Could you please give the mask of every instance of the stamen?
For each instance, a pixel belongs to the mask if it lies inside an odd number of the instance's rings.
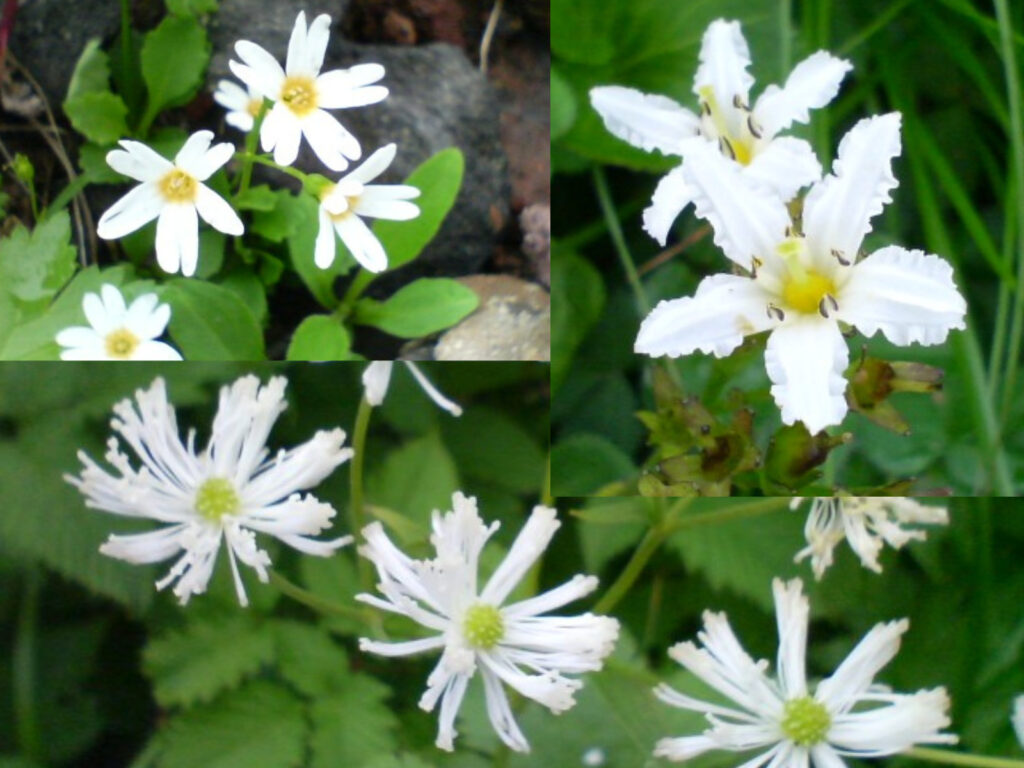
[[[782,323],[785,319],[785,314],[782,309],[773,304],[769,303],[767,310],[767,316],[771,319],[776,319]]]
[[[478,603],[467,609],[463,621],[463,633],[468,645],[486,650],[492,648],[500,642],[505,633],[504,621],[499,609],[491,605],[483,603]]]
[[[849,266],[851,262],[845,258],[842,252],[837,249],[831,249],[831,255],[843,266]]]
[[[709,117],[711,116],[711,109],[709,104],[705,100],[701,99],[699,102],[701,115]]]
[[[737,159],[736,153],[731,142],[723,136],[719,136],[719,146],[721,153],[733,160]]]
[[[807,695],[785,702],[781,727],[785,736],[799,746],[808,747],[822,742],[827,735],[831,724],[831,717],[825,706],[813,698]]]
[[[286,78],[281,88],[280,99],[297,116],[302,117],[314,111],[318,106],[318,98],[315,83],[311,77],[300,75],[294,75]]]
[[[121,328],[108,333],[104,340],[106,352],[110,357],[118,359],[130,359],[133,353],[138,346],[140,342],[139,338],[133,333],[125,328]]]
[[[747,108],[740,95],[736,94],[733,99],[733,106],[738,109],[746,110]]]
[[[749,114],[747,120],[747,126],[749,131],[754,138],[758,139],[762,138],[762,131],[755,121],[752,114]]]
[[[225,478],[213,477],[202,483],[197,492],[194,503],[196,511],[203,517],[212,522],[218,522],[225,515],[236,514],[241,507],[241,503],[233,484]]]
[[[178,168],[173,168],[158,181],[158,188],[165,201],[173,203],[193,202],[198,192],[197,181],[193,176]]]

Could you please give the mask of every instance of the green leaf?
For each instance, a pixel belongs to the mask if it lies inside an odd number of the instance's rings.
[[[550,76],[551,134],[551,140],[556,139],[568,132],[575,121],[578,109],[575,96],[570,86],[553,65]]]
[[[218,4],[217,0],[166,0],[166,4],[168,12],[179,16],[194,16],[209,13],[215,13],[218,9]]]
[[[66,98],[71,98],[89,93],[109,91],[109,80],[110,76],[109,57],[100,47],[101,43],[100,39],[92,39],[87,42],[80,55],[70,79]]]
[[[315,697],[341,690],[349,683],[349,661],[344,649],[335,642],[324,628],[292,620],[278,620],[271,625],[276,645],[277,670],[282,677],[304,694]],[[325,562],[342,559],[342,557],[329,558],[303,558],[303,565],[308,561]],[[329,598],[336,601],[338,584],[334,584]]]
[[[162,768],[294,768],[303,765],[307,728],[302,703],[283,687],[266,681],[257,680],[224,695],[209,704],[195,707],[174,718],[157,737],[162,748],[157,764]]]
[[[357,323],[373,326],[393,335],[405,338],[417,338],[431,334],[452,326],[475,310],[479,303],[479,298],[473,290],[452,279],[440,278],[421,278],[403,287],[384,302],[366,298],[358,301],[355,308],[355,319]]]
[[[127,108],[122,99],[111,92],[93,92],[70,98],[64,102],[64,109],[75,129],[89,140],[101,144],[112,143],[127,135],[128,131],[126,122]]]
[[[606,303],[606,293],[602,277],[596,268],[587,260],[558,246],[557,240],[554,245],[555,258],[553,259],[551,289],[552,297],[552,360],[551,377],[552,393],[556,392],[569,374],[577,348],[600,317]]]
[[[339,302],[334,290],[334,283],[337,277],[346,271],[352,265],[344,259],[336,258],[328,269],[322,269],[314,263],[314,247],[319,225],[317,200],[307,195],[295,196],[279,192],[279,200],[272,217],[267,216],[267,220],[280,228],[279,218],[286,222],[289,253],[293,267],[313,295],[323,307],[332,310],[338,306]],[[260,221],[263,217],[257,216],[255,220]],[[263,230],[259,233],[267,236]]]
[[[629,479],[637,474],[637,469],[628,455],[605,438],[591,433],[576,433],[558,442],[553,448],[551,458],[554,496],[580,496],[594,493],[610,482]]]
[[[499,487],[515,493],[535,493],[539,491],[545,469],[545,454],[541,447],[529,432],[502,412],[486,407],[473,407],[456,419],[447,418],[442,421],[445,444],[450,448],[460,470],[465,476],[488,481]]]
[[[393,752],[397,746],[395,731],[399,722],[385,702],[390,689],[369,675],[355,674],[349,676],[342,688],[335,695],[316,697],[310,710],[313,731],[310,741],[312,752],[312,768],[336,768],[340,766],[360,766],[382,754]]]
[[[294,333],[286,355],[286,360],[325,361],[336,361],[350,359],[351,353],[350,339],[347,331],[337,318],[326,315],[313,315],[304,319]]]
[[[17,300],[28,303],[49,300],[74,274],[76,259],[76,248],[70,244],[71,230],[70,218],[67,211],[58,211],[38,224],[31,232],[19,224],[10,235],[0,241],[0,287],[8,292]]]
[[[278,202],[278,195],[266,184],[252,187],[234,198],[233,206],[237,211],[248,210],[267,212],[274,210]]]
[[[235,293],[246,305],[261,326],[266,322],[268,313],[268,306],[266,294],[266,288],[258,276],[250,269],[242,265],[238,265],[218,280],[218,284]]]
[[[141,125],[148,126],[156,115],[168,107],[179,105],[188,102],[201,86],[210,54],[210,48],[206,33],[201,24],[193,18],[173,15],[166,17],[157,27],[146,35],[141,52],[141,67],[148,94],[146,114]]]
[[[169,281],[161,297],[171,306],[172,311],[169,332],[184,357],[189,360],[264,360],[264,353],[262,333],[253,315],[235,292],[221,286],[192,279],[179,278]]]
[[[272,657],[274,649],[273,636],[266,625],[258,623],[248,613],[239,612],[191,623],[182,630],[167,633],[150,641],[143,654],[143,668],[153,682],[154,695],[158,703],[165,707],[177,705],[186,706],[210,700],[223,690],[237,687],[245,678],[254,674]]]

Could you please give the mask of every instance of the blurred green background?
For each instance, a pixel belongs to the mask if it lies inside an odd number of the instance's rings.
[[[944,391],[933,394],[896,394],[890,399],[912,428],[909,438],[889,432],[854,412],[833,432],[850,431],[853,442],[834,451],[821,484],[859,488],[915,477],[917,492],[945,489],[956,495],[1013,495],[1024,489],[1024,408],[1021,345],[1024,316],[1024,136],[1021,129],[1020,61],[1024,54],[1024,4],[959,0],[870,0],[854,3],[814,0],[728,0],[681,2],[666,0],[552,0],[552,157],[554,173],[553,487],[556,494],[631,493],[650,450],[636,411],[653,409],[652,368],[667,364],[631,351],[641,319],[661,299],[692,295],[701,277],[729,268],[690,206],[678,219],[666,253],[641,228],[641,216],[660,177],[679,160],[637,150],[609,135],[586,97],[593,85],[616,84],[670,96],[693,110],[692,80],[704,28],[715,18],[739,19],[752,51],[753,101],[769,83],[782,83],[795,64],[819,48],[851,60],[854,67],[831,106],[812,111],[811,126],[796,126],[792,133],[811,141],[827,173],[839,139],[859,118],[896,109],[903,113],[903,155],[893,163],[900,186],[864,244],[868,252],[888,243],[926,249],[952,262],[969,305],[968,329],[936,347],[896,347],[880,339],[850,338],[851,362],[857,360],[865,343],[869,354],[891,361],[919,361],[945,369]],[[756,413],[753,436],[762,451],[780,422],[764,370],[762,335],[723,361],[698,353],[673,362],[686,393],[699,396],[715,415],[731,419],[737,388]],[[627,278],[634,267],[640,284]]]

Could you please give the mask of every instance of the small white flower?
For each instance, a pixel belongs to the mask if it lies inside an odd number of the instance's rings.
[[[736,704],[726,707],[690,697],[662,683],[654,693],[669,705],[704,714],[711,726],[700,735],[660,739],[653,754],[676,761],[688,760],[711,750],[765,750],[743,764],[743,768],[759,768],[763,765],[826,768],[844,768],[842,757],[869,758],[897,754],[917,744],[957,743],[957,736],[939,732],[949,725],[949,697],[943,687],[901,695],[873,682],[874,676],[897,655],[902,634],[910,627],[907,619],[875,625],[829,678],[819,681],[811,695],[807,684],[805,662],[809,609],[799,578],[788,583],[775,578],[773,588],[779,635],[776,680],[767,677],[768,660],[754,661],[741,646],[724,614],[704,612],[704,630],[698,634],[702,649],[692,642],[682,642],[669,649],[669,655],[702,681]]]
[[[235,49],[243,64],[232,60],[229,64],[234,74],[256,92],[266,95],[275,103],[261,125],[260,136],[263,151],[274,150],[274,161],[280,165],[291,165],[297,158],[300,140],[304,136],[320,160],[334,171],[344,170],[348,164],[346,158],[357,160],[361,155],[361,148],[356,138],[325,110],[365,106],[382,101],[388,94],[387,87],[372,85],[385,75],[384,67],[378,64],[360,64],[344,70],[333,70],[320,74],[330,34],[330,17],[325,14],[317,16],[307,29],[304,12],[299,12],[290,38],[285,68],[265,49],[249,41],[237,41]]]
[[[198,259],[198,215],[216,229],[230,235],[241,235],[244,228],[241,220],[225,200],[203,183],[232,157],[235,148],[229,142],[210,146],[215,134],[204,129],[191,135],[177,154],[173,163],[140,142],[125,140],[119,142],[122,148],[107,153],[106,161],[113,169],[142,183],[130,191],[105,212],[98,222],[97,233],[103,239],[117,239],[134,231],[156,218],[156,257],[161,268],[169,273],[181,272],[185,277],[194,275]]]
[[[795,562],[811,556],[815,578],[820,579],[833,561],[833,550],[845,538],[866,568],[878,573],[882,571],[878,557],[885,542],[897,550],[912,540],[926,540],[926,532],[918,529],[907,529],[902,526],[917,524],[948,524],[948,511],[942,507],[924,505],[910,498],[896,497],[838,497],[834,498],[814,498],[804,531],[808,546],[797,554]],[[804,499],[794,497],[790,507],[795,510]]]
[[[275,376],[264,386],[251,374],[220,390],[219,405],[206,449],[196,453],[194,429],[182,444],[173,407],[168,403],[163,379],[157,378],[149,389],[136,391],[137,406],[128,398],[115,405],[112,427],[132,449],[142,464],[136,471],[114,436],[109,439],[106,459],[118,474],[109,473],[81,451],[77,454],[84,467],[80,477],[64,476],[85,495],[89,507],[129,517],[149,518],[168,525],[157,530],[133,535],[111,535],[100,552],[133,563],[157,563],[182,553],[166,576],[155,584],[159,590],[176,581],[173,591],[182,604],[206,590],[223,538],[226,542],[238,600],[244,607],[248,602],[235,559],[255,569],[261,582],[268,581],[269,554],[257,547],[254,531],[269,534],[295,549],[315,556],[327,556],[352,540],[351,535],[328,541],[310,538],[329,527],[336,511],[310,494],[302,496],[297,492],[315,486],[352,455],[352,449],[342,448],[346,434],[340,429],[317,432],[310,441],[272,456],[264,445],[276,419],[285,409],[285,378]]]
[[[966,304],[954,283],[952,266],[937,256],[895,246],[884,247],[858,261],[862,243],[897,182],[890,169],[891,159],[900,153],[900,114],[894,113],[860,120],[842,139],[832,174],[814,185],[804,200],[801,234],[794,231],[786,205],[776,196],[749,186],[720,153],[700,146],[689,153],[683,172],[695,200],[696,214],[713,224],[716,244],[749,275],[720,274],[704,278],[693,297],[661,301],[642,323],[634,348],[640,354],[677,357],[699,350],[722,358],[732,353],[747,336],[770,330],[764,359],[784,424],[802,421],[812,433],[842,422],[848,410],[845,395],[848,351],[841,324],[851,325],[868,337],[879,331],[897,346],[942,344],[951,329],[963,329]]]
[[[364,371],[362,379],[367,401],[370,405],[376,407],[381,405],[387,392],[394,363],[389,361],[375,361],[370,363]],[[406,367],[435,404],[455,416],[460,416],[462,412],[461,407],[441,394],[413,363],[405,362]]]
[[[233,81],[227,80],[220,80],[213,95],[214,100],[229,111],[224,119],[230,125],[245,132],[252,130],[255,120],[262,108],[264,100],[262,95],[251,86],[243,88]]]
[[[90,327],[76,326],[63,329],[56,336],[57,343],[64,348],[60,355],[62,360],[140,360],[181,361],[181,355],[166,343],[155,341],[164,331],[169,321],[171,312],[167,304],[159,304],[156,293],[142,294],[127,307],[120,291],[111,284],[103,284],[100,294],[86,293],[83,299],[83,310]]]
[[[1011,717],[1011,721],[1018,740],[1022,747],[1024,747],[1024,695],[1020,695],[1015,698],[1013,708],[1013,712]]]
[[[851,64],[820,50],[794,67],[783,88],[770,84],[750,109],[749,91],[755,79],[747,72],[751,56],[738,22],[718,19],[704,33],[693,90],[700,103],[700,116],[664,96],[644,94],[637,90],[618,86],[597,87],[590,91],[591,103],[613,135],[645,151],[657,150],[687,159],[691,148],[711,142],[740,171],[745,181],[767,188],[787,202],[802,187],[820,178],[822,170],[809,143],[800,139],[776,136],[795,122],[808,122],[810,109],[820,108],[831,102]],[[645,230],[664,246],[673,221],[695,196],[678,167],[663,178],[643,216]]]
[[[529,747],[512,714],[502,682],[557,714],[571,708],[582,681],[565,675],[600,670],[604,659],[613,649],[619,629],[616,619],[588,614],[577,616],[541,616],[589,593],[597,587],[596,577],[577,575],[567,583],[529,599],[503,606],[510,593],[543,553],[560,524],[553,509],[537,505],[506,556],[481,591],[477,587],[479,557],[486,542],[498,527],[497,521],[486,527],[478,514],[475,499],[455,493],[452,512],[433,514],[431,541],[438,556],[432,560],[412,560],[394,546],[378,522],[368,526],[362,531],[367,543],[359,552],[374,563],[381,579],[378,587],[385,599],[362,593],[357,599],[387,611],[406,615],[434,633],[431,637],[401,642],[382,642],[361,638],[360,649],[387,656],[402,656],[443,648],[441,658],[429,677],[419,707],[431,712],[440,700],[439,728],[436,745],[450,752],[456,735],[454,720],[471,677],[479,670],[482,678],[488,715],[497,734],[512,750],[527,752]]]
[[[409,200],[419,196],[420,189],[406,185],[371,185],[367,183],[380,175],[392,162],[396,153],[396,144],[390,144],[374,152],[363,164],[339,179],[337,183],[324,188],[320,195],[319,228],[315,246],[314,259],[317,267],[326,268],[333,263],[335,256],[335,231],[342,240],[355,259],[370,272],[381,272],[387,268],[387,256],[381,243],[361,217],[368,217],[395,220],[408,220],[419,216],[420,208]]]

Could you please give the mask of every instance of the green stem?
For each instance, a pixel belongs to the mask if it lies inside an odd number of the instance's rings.
[[[1007,280],[1000,279],[996,315],[994,325],[994,334],[989,354],[987,371],[989,392],[992,402],[997,402],[999,391],[999,376],[1002,363],[1007,330],[1010,324],[1008,317],[1012,299],[1012,287]],[[1006,189],[1006,206],[1004,212],[1003,247],[1002,252],[1003,262],[1008,272],[1012,270],[1015,233],[1015,225],[1013,211],[1015,204],[1015,194],[1010,188],[1011,180]]]
[[[353,534],[359,539],[365,524],[365,515],[363,481],[366,437],[373,408],[364,396],[361,400],[357,413],[353,434],[353,445],[354,455],[350,465],[350,502],[349,506],[350,524]],[[357,557],[357,563],[360,585],[366,591],[371,591],[373,584],[372,573],[368,562],[363,557]]]
[[[82,174],[66,185],[42,212],[44,218],[48,217],[52,211],[59,211],[68,205],[73,198],[79,194],[90,181],[87,175]]]
[[[245,152],[241,154],[243,165],[238,188],[236,192],[236,197],[248,190],[251,182],[252,166],[254,161],[260,162],[255,150],[260,130],[268,109],[268,102],[265,98],[256,117],[252,128],[246,136]],[[289,172],[291,168],[285,169],[275,163],[271,166]],[[236,153],[237,158],[240,153]],[[304,175],[300,178],[304,180]]]
[[[24,593],[19,612],[12,656],[12,672],[13,704],[18,742],[21,753],[31,762],[42,764],[43,754],[36,709],[35,692],[36,660],[39,596],[41,581],[38,570],[32,569],[27,572]]]
[[[554,498],[552,494],[551,454],[549,450],[545,464],[545,471],[542,488],[541,503],[546,506],[554,506]]]
[[[652,526],[646,533],[626,566],[612,585],[604,594],[594,607],[593,612],[600,614],[606,614],[622,599],[633,585],[650,559],[661,545],[667,536],[669,532],[664,524]]]
[[[646,316],[651,310],[650,303],[646,296],[633,260],[626,243],[618,216],[614,206],[603,169],[599,166],[595,166],[593,170],[594,183],[600,206],[604,215],[613,244],[634,294],[639,316]]]
[[[914,747],[901,754],[908,757],[920,760],[950,765],[965,766],[975,766],[979,768],[1024,768],[1024,760],[988,756],[954,752],[941,749]]]
[[[369,624],[364,611],[354,607],[339,604],[321,597],[295,584],[272,568],[269,572],[271,583],[283,594],[321,614],[339,616],[360,621],[365,624]]]
[[[774,497],[747,503],[739,504],[724,510],[713,510],[680,517],[668,523],[669,533],[674,533],[680,530],[735,520],[754,517],[764,514],[778,511],[786,507],[791,501],[787,498]]]

